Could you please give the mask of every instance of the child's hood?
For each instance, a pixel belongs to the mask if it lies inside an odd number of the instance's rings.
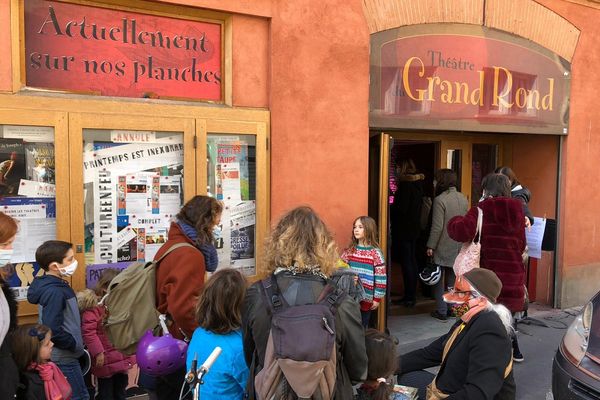
[[[33,304],[39,304],[44,301],[43,299],[50,295],[49,291],[62,291],[69,288],[68,283],[60,278],[50,275],[43,275],[43,276],[35,278],[29,287],[27,297],[28,301]]]
[[[98,299],[96,295],[93,291],[89,289],[85,289],[85,290],[78,292],[76,296],[78,305],[80,312],[83,312],[89,309],[92,309],[98,306]]]

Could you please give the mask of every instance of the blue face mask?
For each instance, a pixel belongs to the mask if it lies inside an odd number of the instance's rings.
[[[0,249],[0,267],[1,267],[9,263],[10,263],[13,254],[13,250],[11,249]]]
[[[222,233],[222,229],[220,225],[215,225],[213,228],[212,232],[214,240],[218,240],[221,239]]]

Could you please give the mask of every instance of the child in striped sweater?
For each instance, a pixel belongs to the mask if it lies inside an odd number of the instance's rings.
[[[377,240],[377,226],[375,221],[371,218],[367,216],[361,216],[354,221],[353,228],[352,239],[348,249],[344,250],[341,257],[358,275],[361,282],[365,290],[365,297],[360,303],[362,318],[362,323],[364,327],[368,327],[372,311],[377,309],[382,299],[386,293],[387,277],[384,257]]]

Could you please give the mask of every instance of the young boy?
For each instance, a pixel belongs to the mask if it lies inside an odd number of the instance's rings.
[[[73,275],[77,267],[72,244],[64,241],[51,240],[43,243],[36,251],[36,261],[45,272],[45,274],[34,279],[29,288],[27,298],[30,303],[39,305],[39,322],[52,329],[52,341],[54,345],[51,358],[58,366],[66,377],[72,389],[72,400],[88,400],[89,396],[78,359],[83,353],[83,343],[81,329],[80,316],[75,293],[66,281],[61,277],[69,277]]]

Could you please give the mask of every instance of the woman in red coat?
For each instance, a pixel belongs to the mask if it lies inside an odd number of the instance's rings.
[[[509,178],[501,174],[489,174],[482,180],[483,196],[478,205],[470,209],[465,216],[456,216],[448,222],[448,233],[451,238],[459,242],[470,242],[475,237],[478,213],[477,207],[481,208],[483,212],[483,219],[481,235],[481,250],[480,265],[495,272],[502,282],[502,290],[497,302],[507,307],[513,313],[524,310],[525,298],[525,269],[522,257],[526,245],[525,232],[525,217],[522,205],[519,200],[511,198]],[[517,339],[513,336],[513,354],[516,362],[523,361],[523,357],[519,349]]]
[[[215,271],[218,264],[217,252],[213,244],[218,234],[216,227],[220,224],[223,205],[215,199],[207,196],[196,195],[185,204],[177,215],[176,221],[171,224],[168,234],[168,240],[159,250],[155,256],[156,261],[175,244],[186,243],[192,245],[179,248],[166,256],[157,268],[156,275],[156,281],[157,310],[168,317],[170,333],[177,339],[191,338],[198,325],[198,321],[195,317],[195,307],[196,301],[204,285],[205,273]],[[178,400],[186,371],[184,367],[169,375],[159,377],[156,382],[156,394],[160,400]]]

